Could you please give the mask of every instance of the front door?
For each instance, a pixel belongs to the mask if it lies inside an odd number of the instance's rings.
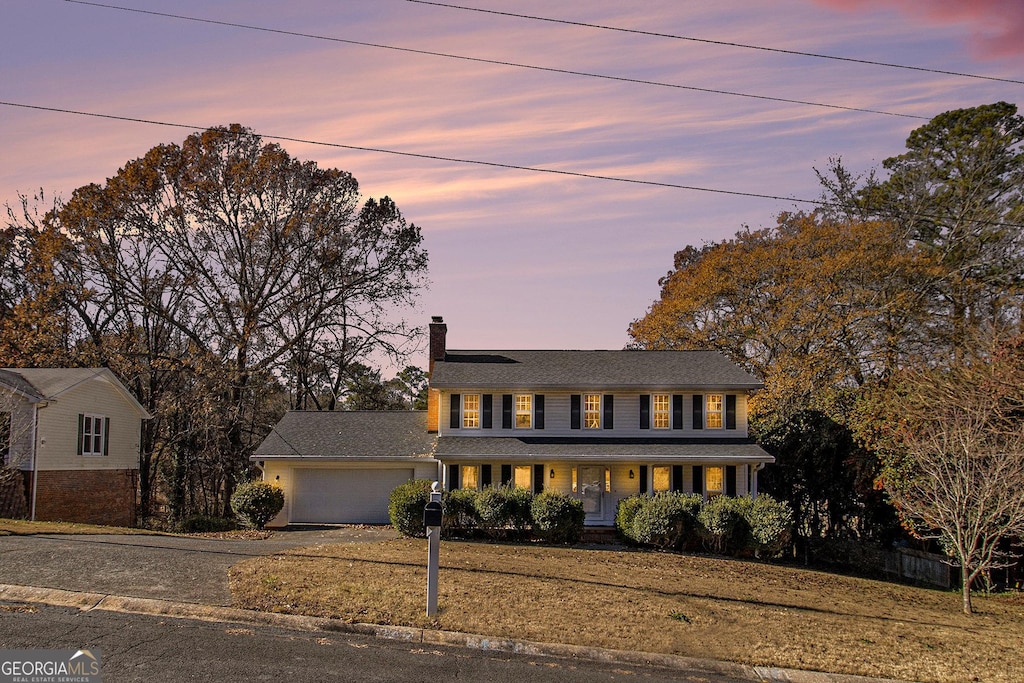
[[[578,486],[587,520],[598,520],[603,519],[604,515],[605,468],[596,466],[580,466],[578,470]]]

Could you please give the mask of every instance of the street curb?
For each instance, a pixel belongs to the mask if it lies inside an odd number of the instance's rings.
[[[328,618],[283,614],[209,605],[27,586],[0,584],[0,601],[24,602],[76,608],[85,611],[98,610],[207,621],[270,626],[295,630],[343,633],[414,643],[461,647],[483,651],[499,652],[677,669],[695,670],[765,683],[905,683],[899,681],[850,675],[755,666],[717,660],[656,653],[639,652],[552,643],[544,643],[411,627],[345,622]]]

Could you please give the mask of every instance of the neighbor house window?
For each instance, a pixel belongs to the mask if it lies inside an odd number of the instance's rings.
[[[469,489],[476,490],[479,486],[479,467],[474,465],[469,466],[463,465],[460,469],[460,488],[465,489]]]
[[[584,429],[601,429],[601,394],[584,394]]]
[[[704,468],[705,480],[705,494],[709,497],[717,496],[722,494],[724,490],[724,467],[709,466]]]
[[[79,414],[78,451],[80,455],[91,456],[107,455],[107,431],[109,427],[109,419],[102,416],[87,414]]]
[[[664,394],[656,394],[652,396],[653,428],[658,429],[669,429],[671,425],[670,422],[671,399],[670,395]]]
[[[532,395],[515,395],[515,428],[528,429],[532,427]]]
[[[723,426],[723,395],[719,394],[708,394],[706,401],[706,407],[705,424],[708,429],[721,429]]]
[[[515,466],[513,474],[513,483],[516,488],[524,488],[532,491],[532,467],[528,465],[523,466]]]
[[[468,394],[463,397],[463,417],[462,424],[463,428],[480,428],[480,395],[476,394]]]
[[[671,467],[667,466],[655,466],[653,469],[653,492],[665,492],[670,490],[671,486]]]

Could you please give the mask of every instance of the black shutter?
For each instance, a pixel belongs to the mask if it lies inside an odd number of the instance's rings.
[[[698,430],[703,428],[703,396],[697,393],[693,398],[692,414],[693,418],[693,429]]]
[[[505,486],[510,484],[512,480],[512,468],[511,464],[501,464],[501,485]]]
[[[650,395],[640,395],[640,429],[650,429],[650,413],[651,399]]]
[[[648,468],[645,464],[639,467],[639,492],[642,494],[646,493],[648,488],[647,482],[648,472]]]
[[[502,397],[502,429],[512,429],[513,419],[513,396],[510,394],[504,394]]]
[[[544,489],[544,478],[545,466],[542,464],[535,464],[533,468],[533,491],[534,495],[542,493]]]
[[[450,394],[450,429],[457,429],[460,427],[461,419],[461,398],[460,394]]]
[[[448,470],[449,474],[448,479],[449,490],[455,490],[459,488],[459,465],[449,465]]]
[[[109,446],[110,424],[110,417],[104,418],[103,437],[103,455],[105,456],[109,455]]]
[[[481,465],[481,488],[485,488],[491,486],[492,482],[492,466],[489,464]]]
[[[605,394],[603,398],[603,429],[613,429],[614,427],[613,417],[614,413],[614,396],[610,394]]]
[[[482,429],[492,429],[492,424],[493,396],[490,394],[484,394],[482,397]]]
[[[84,426],[84,414],[78,414],[78,427],[77,450],[77,455],[83,455],[83,447],[85,431]]]
[[[737,428],[736,423],[736,395],[725,395],[725,425],[726,429],[734,430]]]
[[[693,473],[693,492],[696,494],[703,494],[703,467],[698,465],[692,467]]]
[[[726,495],[733,497],[736,497],[737,487],[737,469],[735,465],[726,465]]]
[[[534,429],[544,429],[545,424],[544,421],[544,410],[545,404],[544,399],[544,395],[538,393],[534,398]]]
[[[683,395],[673,395],[672,399],[673,403],[673,413],[672,415],[673,429],[682,430],[684,426],[683,413]]]
[[[576,430],[581,429],[581,395],[577,394],[573,394],[571,397],[570,422],[570,428]]]
[[[672,479],[671,486],[673,491],[679,492],[683,491],[683,465],[672,465]]]

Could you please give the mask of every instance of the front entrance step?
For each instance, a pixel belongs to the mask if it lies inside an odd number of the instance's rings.
[[[586,543],[613,544],[621,542],[617,534],[615,527],[604,527],[593,526],[589,527],[585,527],[582,535],[581,542]]]

